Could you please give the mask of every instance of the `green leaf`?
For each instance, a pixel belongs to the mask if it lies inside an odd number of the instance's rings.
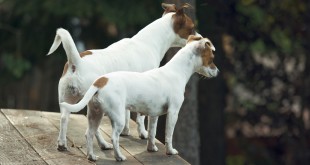
[[[16,58],[15,56],[8,54],[4,54],[1,59],[3,62],[5,67],[11,75],[16,78],[21,78],[25,72],[31,68],[31,64],[28,60],[21,58]]]

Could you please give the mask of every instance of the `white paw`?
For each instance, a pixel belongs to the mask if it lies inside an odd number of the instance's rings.
[[[147,151],[152,152],[157,152],[158,151],[158,147],[155,145],[148,145],[147,150]]]
[[[88,160],[92,161],[96,161],[98,158],[99,157],[93,154],[91,154],[87,156]]]
[[[124,155],[120,154],[120,155],[115,157],[116,161],[125,161],[127,159]]]
[[[121,136],[129,136],[130,135],[130,131],[129,128],[124,128],[121,134]]]
[[[167,150],[166,154],[169,155],[177,155],[178,153],[178,151],[177,150],[172,148],[172,149]]]
[[[143,132],[142,130],[140,134],[139,132],[139,137],[142,139],[147,139],[148,137],[148,133],[145,129]]]
[[[106,143],[100,145],[101,150],[108,150],[113,149],[113,145],[110,143],[106,142]]]

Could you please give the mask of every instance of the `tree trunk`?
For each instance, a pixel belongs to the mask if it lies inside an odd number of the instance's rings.
[[[193,75],[189,81],[186,87],[184,97],[185,95],[185,99],[182,106],[178,117],[178,121],[176,125],[174,133],[173,140],[174,147],[178,150],[181,157],[182,157],[190,163],[195,165],[200,164],[200,153],[199,155],[200,138],[198,130],[199,130],[198,113],[197,91],[198,83],[198,79],[197,75]],[[163,139],[165,125],[164,118],[160,118],[159,122],[160,122],[158,127],[159,133],[159,139]],[[168,51],[166,55],[166,59],[171,59],[176,53],[180,49],[173,48]],[[192,20],[195,20],[195,10],[190,8],[185,10],[186,14],[192,18]],[[195,8],[195,0],[191,0],[187,1],[181,1],[175,5],[179,8],[184,2],[188,3]],[[170,1],[166,0],[165,3],[177,3],[174,1]],[[167,61],[169,60],[164,60]]]

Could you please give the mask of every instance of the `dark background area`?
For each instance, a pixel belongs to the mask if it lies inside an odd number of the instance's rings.
[[[193,75],[186,89],[185,95],[186,99],[182,107],[174,135],[174,145],[180,151],[180,155],[192,164],[237,165],[266,165],[270,164],[293,165],[310,165],[310,79],[309,75],[310,65],[309,51],[310,25],[310,3],[306,0],[275,0],[271,1],[263,0],[200,0],[178,1],[167,0],[163,2],[174,3],[179,6],[185,2],[189,3],[195,8],[186,9],[186,13],[194,19],[197,26],[197,31],[212,41],[216,48],[215,55],[215,62],[220,70],[219,76],[212,79],[204,79],[197,75]],[[161,1],[149,0],[140,1],[136,0],[127,1],[115,0],[89,1],[57,0],[51,1],[31,0],[27,1],[19,0],[0,0],[0,108],[30,109],[59,112],[57,86],[66,60],[65,51],[60,47],[51,57],[46,55],[54,39],[57,28],[62,27],[68,30],[73,37],[80,52],[88,49],[101,49],[125,37],[131,37],[148,24],[162,15]],[[165,119],[161,116],[158,127],[158,138],[163,141]],[[174,49],[168,52],[162,64],[166,63],[177,50]]]

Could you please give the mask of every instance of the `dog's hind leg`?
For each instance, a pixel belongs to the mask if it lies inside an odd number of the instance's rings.
[[[99,130],[99,127],[95,134],[95,136],[97,140],[98,144],[102,151],[103,150],[108,150],[113,149],[113,145],[110,143],[109,143],[103,139],[105,138],[102,137],[102,135]]]
[[[124,136],[128,136],[130,133],[129,123],[130,117],[130,111],[128,110],[126,110],[125,123],[124,129],[122,130],[121,135]]]
[[[66,151],[67,149],[67,143],[66,136],[68,124],[69,117],[71,113],[64,108],[60,106],[61,117],[60,122],[60,130],[57,142],[58,142],[58,148],[56,148],[60,151]],[[67,102],[68,103],[73,104],[77,102],[79,98],[68,94],[66,95],[59,91],[59,103],[63,102]]]
[[[106,141],[105,140],[100,132],[99,127],[98,125],[98,128],[96,132],[95,131],[95,136],[97,140],[99,147],[103,150],[108,150],[113,148],[113,145],[110,143],[109,143]],[[99,110],[97,109],[92,105],[94,104],[88,104],[87,107],[87,112],[91,112]]]
[[[157,146],[155,144],[156,129],[157,127],[158,116],[153,117],[149,116],[149,121],[148,125],[149,137],[147,145],[147,150],[150,152],[157,152],[158,150]]]
[[[126,157],[120,152],[119,143],[119,137],[121,133],[124,128],[125,122],[125,107],[117,106],[119,108],[114,109],[113,107],[113,112],[108,114],[110,118],[112,126],[112,141],[114,149],[114,156],[117,161],[122,161],[126,160]]]
[[[70,112],[65,109],[60,107],[61,114],[60,125],[60,130],[57,142],[58,142],[58,148],[56,148],[60,151],[67,151],[67,145],[66,134],[67,130],[68,120],[70,113]]]
[[[95,134],[97,134],[100,123],[103,115],[103,111],[99,108],[92,106],[94,102],[90,102],[88,105],[89,108],[87,114],[88,122],[88,126],[87,130],[85,134],[86,139],[87,151],[87,156],[88,160],[92,161],[96,161],[98,157],[93,153],[93,138]]]
[[[58,93],[59,103],[66,102],[70,104],[75,104],[81,97],[78,87],[72,86],[68,84],[66,79],[61,78],[59,82],[58,89]],[[70,116],[70,112],[61,106],[60,107],[61,116],[60,123],[60,130],[57,142],[58,142],[58,148],[56,148],[60,151],[66,151],[67,149],[67,143],[66,136],[68,124],[69,116]]]
[[[137,128],[139,136],[141,139],[146,139],[148,137],[148,133],[145,128],[144,122],[145,120],[145,116],[140,114],[141,113],[137,113],[137,115],[136,122],[138,126]]]

